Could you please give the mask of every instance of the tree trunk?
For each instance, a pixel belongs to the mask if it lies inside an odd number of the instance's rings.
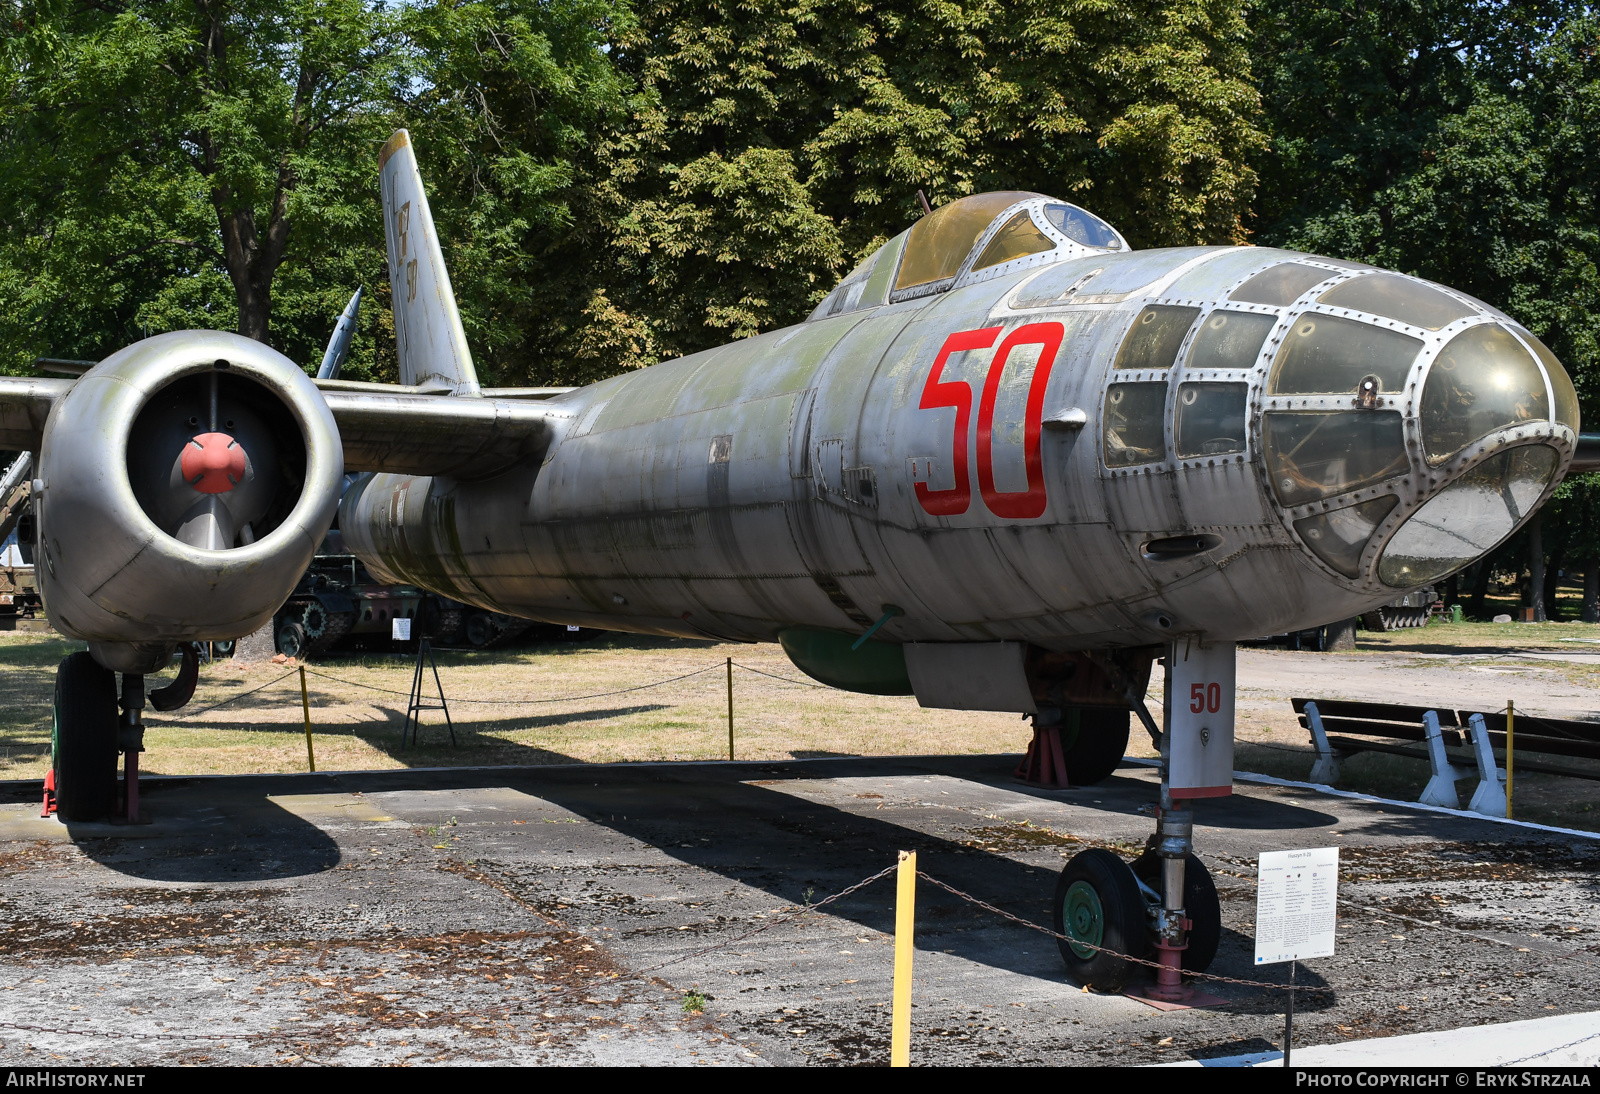
[[[1356,636],[1358,619],[1352,618],[1329,624],[1324,629],[1325,638],[1323,649],[1327,651],[1351,651],[1357,648]]]
[[[1473,581],[1469,609],[1469,613],[1473,619],[1481,620],[1484,615],[1484,603],[1487,593],[1492,568],[1490,559],[1483,559],[1477,565],[1477,570]]]
[[[1545,562],[1542,539],[1542,514],[1535,516],[1529,526],[1529,546],[1530,572],[1527,597],[1530,606],[1534,609],[1533,616],[1535,622],[1546,622],[1546,616],[1544,600],[1545,574]]]
[[[240,638],[236,645],[233,660],[242,664],[257,663],[271,660],[277,652],[274,630],[274,620],[269,620],[264,626],[251,634]]]
[[[1548,618],[1554,620],[1559,620],[1559,606],[1558,591],[1564,563],[1564,551],[1558,550],[1552,554],[1545,569],[1545,579],[1543,586],[1542,607]]]
[[[1600,623],[1600,559],[1591,559],[1586,562],[1582,615],[1582,621],[1586,623]]]

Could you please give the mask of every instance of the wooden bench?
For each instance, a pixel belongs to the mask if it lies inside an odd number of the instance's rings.
[[[1454,782],[1471,776],[1475,766],[1479,784],[1468,808],[1489,815],[1505,816],[1503,759],[1506,740],[1506,712],[1483,712],[1341,700],[1299,698],[1291,699],[1302,726],[1307,729],[1317,753],[1309,780],[1331,784],[1339,778],[1339,759],[1358,752],[1373,751],[1428,760],[1433,773],[1419,801],[1459,809]],[[1523,758],[1532,755],[1550,755],[1600,760],[1600,724],[1517,714],[1513,731],[1515,767],[1524,771],[1600,780],[1600,773]],[[1450,756],[1448,748],[1471,748],[1470,757]],[[1457,766],[1456,760],[1470,762],[1471,766]]]

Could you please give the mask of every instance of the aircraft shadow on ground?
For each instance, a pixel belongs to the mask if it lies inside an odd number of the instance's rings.
[[[271,800],[268,794],[284,792],[255,784],[241,794],[231,783],[181,780],[159,781],[142,786],[143,813],[157,818],[154,826],[65,823],[70,837],[83,854],[101,866],[124,875],[150,881],[202,883],[257,882],[298,877],[327,871],[338,865],[342,856],[336,841],[322,829]],[[181,822],[170,817],[176,806],[184,811]],[[180,792],[190,799],[179,806],[176,799]]]
[[[814,902],[894,863],[897,850],[917,850],[921,870],[1035,924],[1050,924],[1057,867],[1030,865],[961,838],[970,829],[991,828],[994,820],[968,813],[946,834],[925,833],[863,810],[856,812],[782,791],[780,784],[859,777],[943,774],[1026,792],[1003,778],[1004,757],[931,757],[827,760],[800,765],[773,763],[633,767],[557,766],[265,776],[225,780],[175,780],[148,784],[145,802],[164,828],[142,840],[136,827],[68,826],[84,854],[110,869],[140,879],[180,882],[254,882],[319,873],[340,863],[339,844],[326,832],[270,799],[279,795],[510,788],[551,803],[697,868],[758,889],[785,906]],[[1053,938],[1026,931],[924,882],[918,894],[918,946],[1025,975],[1066,978]],[[1335,819],[1301,807],[1240,798],[1199,818],[1203,826],[1255,829],[1314,827]],[[827,907],[830,914],[876,932],[893,933],[895,885],[891,877]],[[1253,968],[1253,941],[1227,930],[1213,973],[1279,983],[1285,970]],[[1150,783],[1115,778],[1096,788],[1107,812],[1123,812],[1142,836],[1148,820],[1126,807],[1153,795]],[[1281,995],[1247,988],[1209,986],[1238,1009],[1267,1013],[1281,1010]],[[1331,1005],[1332,995],[1306,995],[1297,1005],[1306,1011]],[[542,874],[524,874],[518,884],[539,886]]]
[[[784,905],[813,903],[893,863],[898,850],[917,850],[920,870],[1036,924],[1050,925],[1057,867],[1032,866],[951,835],[932,835],[868,813],[838,808],[776,789],[779,782],[908,774],[957,774],[940,760],[850,758],[803,765],[766,764],[608,769],[597,784],[598,769],[458,771],[409,774],[401,772],[359,776],[367,793],[421,789],[509,787],[551,803],[644,844],[657,847],[683,863],[762,890]],[[1054,938],[1026,931],[925,882],[918,887],[918,948],[940,950],[974,962],[1027,975],[1066,978]],[[1200,821],[1207,826],[1248,828],[1309,828],[1335,822],[1332,816],[1295,806],[1258,802],[1218,811]],[[875,932],[893,933],[895,889],[892,876],[828,907],[828,913]],[[1227,930],[1214,972],[1246,979],[1281,983],[1287,972],[1253,967],[1253,941]],[[1232,1000],[1231,1008],[1270,1014],[1282,1010],[1282,993],[1207,985]],[[1114,792],[1151,794],[1150,784],[1116,779],[1095,789],[1106,799]],[[1307,994],[1296,1006],[1311,1011],[1332,1005],[1332,996]],[[968,762],[958,777],[989,781]],[[991,827],[995,822],[970,814],[971,829]],[[539,875],[524,875],[518,883],[539,885]],[[1300,983],[1317,983],[1313,975],[1302,971]]]

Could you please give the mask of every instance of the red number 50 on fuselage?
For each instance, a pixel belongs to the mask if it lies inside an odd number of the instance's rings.
[[[1002,341],[989,366],[980,400],[975,446],[980,494],[986,506],[997,517],[1017,519],[1036,518],[1045,511],[1046,494],[1040,444],[1044,396],[1053,364],[1065,332],[1061,323],[1049,322],[1020,326]],[[942,381],[943,368],[953,353],[989,349],[1003,328],[993,327],[949,334],[932,365],[919,404],[920,409],[956,408],[952,442],[954,488],[934,491],[921,481],[914,484],[919,503],[930,515],[961,515],[969,509],[971,496],[968,449],[968,430],[973,394],[967,381]],[[1013,349],[1026,345],[1039,345],[1040,350],[1029,387],[1024,420],[1024,458],[1028,488],[1020,491],[1000,491],[995,488],[993,468],[993,425],[995,406],[1003,371]]]

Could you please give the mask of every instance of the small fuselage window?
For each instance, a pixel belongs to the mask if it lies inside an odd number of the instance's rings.
[[[1153,305],[1143,309],[1134,321],[1119,350],[1115,365],[1116,369],[1166,369],[1172,366],[1185,337],[1199,312],[1199,308],[1159,305]]]
[[[1175,430],[1176,455],[1182,459],[1244,452],[1246,444],[1246,404],[1248,385],[1242,382],[1225,383],[1184,383],[1179,386]]]
[[[1168,385],[1164,382],[1111,383],[1107,390],[1104,414],[1104,457],[1107,468],[1125,467],[1165,460],[1165,408]]]
[[[1270,314],[1217,310],[1211,313],[1202,324],[1187,356],[1186,367],[1189,371],[1225,369],[1248,369],[1254,366],[1265,339],[1277,322],[1277,315]]]

